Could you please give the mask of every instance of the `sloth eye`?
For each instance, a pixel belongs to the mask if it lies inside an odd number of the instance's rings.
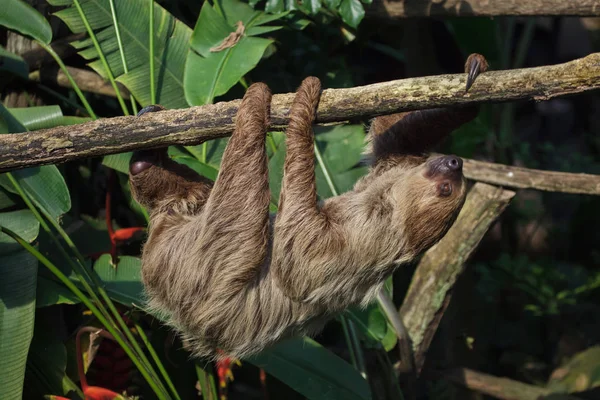
[[[438,191],[440,195],[446,197],[451,195],[452,193],[452,186],[449,182],[445,181],[438,185]]]

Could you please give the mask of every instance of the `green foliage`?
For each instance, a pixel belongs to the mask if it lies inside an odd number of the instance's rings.
[[[184,78],[185,93],[188,104],[193,105],[200,105],[214,102],[214,98],[224,94],[258,64],[268,46],[274,41],[268,39],[259,38],[255,36],[281,29],[281,26],[269,26],[265,24],[281,18],[285,13],[272,15],[259,11],[254,11],[250,6],[237,0],[222,0],[211,6],[208,2],[204,3],[191,38]],[[227,45],[223,45],[231,37],[237,38]],[[243,29],[243,35],[241,32],[236,36],[236,29]],[[242,23],[241,28],[236,27],[238,23]]]
[[[28,4],[21,0],[4,0],[2,6],[2,13],[0,13],[0,25],[16,31],[22,34],[44,43],[49,44],[52,39],[52,31],[50,25],[43,16]]]
[[[0,369],[5,372],[0,375],[0,386],[2,390],[2,397],[9,399],[20,399],[22,394],[25,366],[30,344],[33,334],[36,296],[37,260],[32,255],[25,251],[6,235],[0,234],[0,290]],[[0,213],[0,225],[19,233],[27,242],[33,242],[38,235],[39,225],[31,213],[26,210]]]
[[[252,357],[250,361],[287,384],[303,395],[310,399],[334,400],[371,399],[369,388],[365,381],[351,366],[331,353],[324,350],[322,346],[308,338],[298,338],[282,342],[256,356]]]
[[[524,308],[537,316],[550,315],[559,315],[562,306],[575,305],[580,297],[600,287],[600,272],[590,274],[584,267],[574,264],[560,264],[555,261],[535,262],[524,256],[511,257],[507,254],[501,254],[497,260],[490,264],[477,264],[477,270],[481,277],[478,288],[482,296],[490,301],[497,297],[500,290],[509,286],[527,295],[529,302]]]
[[[118,44],[112,20],[109,0],[92,1],[88,0],[80,0],[80,4],[84,14],[95,32],[101,48],[106,57],[111,71],[118,81],[125,85],[138,101],[143,105],[151,104],[150,86],[148,17],[150,8],[147,0],[114,1],[118,26],[121,37],[129,73],[125,73],[123,63],[118,48]],[[188,44],[192,31],[158,4],[154,3],[154,63],[158,72],[156,78],[156,94],[157,102],[168,108],[181,108],[187,106],[184,95],[183,82],[185,60],[188,50]],[[70,6],[58,12],[55,15],[65,22],[74,33],[86,32],[81,16],[71,0],[48,0],[51,5]],[[87,38],[73,43],[83,58],[90,61],[89,65],[104,78],[108,77],[91,39]]]
[[[353,28],[357,28],[364,17],[365,13],[363,4],[371,4],[373,0],[309,0],[305,1],[285,0],[266,0],[264,7],[267,12],[279,13],[285,10],[292,11],[298,10],[306,14],[314,16],[321,11],[326,10],[327,12],[339,15],[344,22]],[[249,5],[254,6],[261,2],[260,0],[250,0]]]

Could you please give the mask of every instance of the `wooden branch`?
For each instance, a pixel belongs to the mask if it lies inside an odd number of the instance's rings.
[[[505,187],[521,189],[533,189],[545,191],[583,194],[600,195],[600,175],[569,173],[531,169],[466,159],[463,159],[463,163],[464,175],[469,179]]]
[[[367,16],[383,18],[434,17],[479,16],[594,16],[600,15],[600,1],[596,0],[528,0],[524,1],[504,0],[447,0],[443,1],[437,0],[375,0],[371,6],[366,8]]]
[[[465,204],[455,223],[442,240],[425,254],[418,265],[403,303],[400,312],[413,344],[417,371],[420,371],[424,363],[426,353],[450,300],[452,289],[457,279],[463,272],[465,263],[492,224],[507,206],[516,193],[483,183],[476,183],[468,194]]]
[[[29,66],[29,70],[32,71],[38,69],[45,64],[55,64],[56,62],[48,52],[37,44],[36,47],[24,53],[22,56],[24,60]],[[77,50],[70,44],[71,42],[85,38],[86,34],[84,33],[80,33],[71,35],[62,39],[56,40],[50,44],[52,48],[62,60],[67,58],[76,53]]]
[[[546,399],[561,400],[576,400],[577,398],[566,394],[552,393],[549,389],[527,384],[506,378],[501,378],[464,368],[451,369],[453,370],[444,371],[434,374],[440,378],[457,383],[470,389],[499,399],[508,400],[542,400]]]
[[[109,82],[105,80],[99,75],[93,71],[71,67],[66,67],[81,90],[89,92],[112,97],[116,97],[116,93]],[[29,74],[29,79],[35,81],[54,84],[66,88],[73,88],[64,72],[54,65],[50,68],[42,68],[41,70],[35,71]],[[125,99],[129,99],[129,92],[122,84],[117,82],[121,95]]]
[[[363,118],[409,110],[459,105],[473,103],[507,101],[525,99],[541,100],[584,92],[600,88],[600,53],[595,53],[584,58],[557,65],[524,69],[488,72],[479,76],[469,92],[465,93],[465,74],[443,75],[399,80],[346,89],[330,89],[324,91],[318,108],[317,123],[324,123]],[[241,101],[237,100],[205,106],[147,114],[140,118],[132,117],[119,117],[99,120],[74,126],[60,127],[28,133],[2,135],[0,146],[0,171],[52,163],[59,163],[81,158],[124,152],[136,149],[160,147],[174,144],[189,145],[229,135],[233,128],[233,119]],[[274,95],[271,107],[273,127],[286,125],[293,94]]]

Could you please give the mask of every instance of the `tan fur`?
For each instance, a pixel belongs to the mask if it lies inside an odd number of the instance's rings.
[[[197,356],[219,357],[216,348],[228,356],[243,357],[253,354],[287,337],[315,333],[333,315],[352,305],[365,305],[372,301],[386,278],[398,267],[413,260],[442,237],[453,223],[464,201],[466,188],[461,172],[450,177],[440,168],[441,158],[428,158],[423,155],[429,145],[417,146],[419,138],[407,130],[404,140],[394,140],[393,136],[402,134],[386,128],[377,130],[387,118],[376,119],[371,134],[376,149],[383,149],[381,141],[389,148],[378,152],[370,173],[358,182],[354,190],[318,204],[316,192],[312,125],[322,86],[317,78],[309,77],[299,88],[291,110],[286,142],[287,152],[278,214],[270,217],[267,160],[264,141],[269,119],[270,90],[263,84],[254,84],[247,90],[236,118],[236,128],[226,148],[220,172],[212,190],[209,183],[166,160],[130,177],[136,198],[151,209],[150,233],[142,255],[142,274],[150,307],[164,314]],[[447,196],[440,195],[440,184],[450,182],[453,192]],[[410,142],[408,151],[397,144]]]

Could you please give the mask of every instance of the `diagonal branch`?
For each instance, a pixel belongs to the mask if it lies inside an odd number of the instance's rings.
[[[584,58],[557,65],[524,69],[488,72],[479,76],[469,93],[464,92],[466,74],[443,75],[399,80],[346,89],[330,89],[324,91],[318,108],[317,123],[323,123],[345,121],[351,119],[363,118],[409,110],[462,105],[472,103],[509,101],[525,99],[541,100],[584,92],[600,88],[600,53],[594,53]],[[81,158],[177,144],[196,144],[208,140],[229,135],[233,129],[233,120],[240,102],[236,100],[204,106],[146,114],[142,117],[119,117],[99,120],[78,125],[48,129],[29,133],[3,135],[0,145],[0,171],[4,171],[37,165],[63,162]],[[286,125],[293,94],[273,95],[272,107],[272,122],[275,127]]]
[[[431,17],[476,16],[553,16],[600,16],[600,0],[534,0],[518,1],[496,0],[447,0],[443,1],[427,0],[375,0],[371,7],[367,7],[367,16],[386,18]]]
[[[514,192],[483,183],[476,183],[469,192],[464,206],[453,226],[440,242],[426,252],[418,265],[403,303],[400,312],[413,344],[416,368],[420,371],[424,363],[427,351],[443,315],[449,303],[455,282],[464,270],[465,263],[495,220],[504,210],[514,196]]]

